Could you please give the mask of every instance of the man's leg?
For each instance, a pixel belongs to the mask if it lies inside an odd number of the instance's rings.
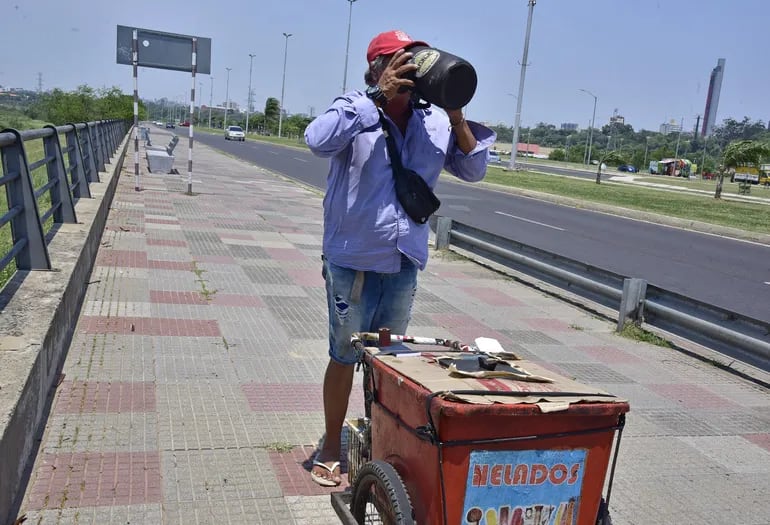
[[[349,397],[352,389],[354,365],[343,365],[330,359],[325,374],[323,386],[324,413],[325,419],[325,437],[323,446],[315,459],[331,467],[334,462],[339,461],[341,453],[341,433],[348,406]],[[325,478],[338,482],[342,482],[338,470],[331,472],[318,466],[313,466],[313,472]]]

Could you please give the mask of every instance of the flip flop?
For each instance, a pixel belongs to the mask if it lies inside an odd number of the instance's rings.
[[[335,487],[340,485],[342,480],[336,481],[332,479],[329,479],[317,474],[311,470],[311,477],[313,481],[322,486],[327,487]],[[340,466],[340,461],[335,461],[330,467],[321,461],[313,460],[313,466],[317,466],[322,468],[329,472],[333,477],[334,473],[334,470]]]

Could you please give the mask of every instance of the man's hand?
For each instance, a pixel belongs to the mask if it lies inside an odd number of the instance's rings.
[[[413,81],[402,77],[406,74],[416,70],[418,66],[412,63],[406,63],[413,55],[403,50],[397,50],[379,78],[378,85],[388,100],[391,100],[399,94],[399,89],[403,86],[411,89],[414,85]]]

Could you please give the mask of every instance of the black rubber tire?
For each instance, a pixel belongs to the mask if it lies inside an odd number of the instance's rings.
[[[351,511],[357,523],[361,525],[367,524],[367,504],[372,503],[379,514],[380,521],[374,523],[382,523],[386,525],[415,525],[412,507],[409,496],[399,474],[391,464],[380,460],[376,460],[367,463],[361,468],[355,479],[352,492]],[[372,496],[376,496],[376,502],[370,502]]]
[[[596,525],[612,525],[612,520],[609,512],[609,508],[603,497],[600,502],[597,518]]]

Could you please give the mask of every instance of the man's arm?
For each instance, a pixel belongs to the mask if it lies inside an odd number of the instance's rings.
[[[461,110],[446,110],[450,120],[450,127],[452,132],[445,162],[445,169],[460,179],[473,182],[483,179],[486,173],[488,158],[488,148],[493,145],[496,139],[496,135],[494,131],[477,123],[466,121]]]
[[[305,141],[313,153],[321,157],[330,157],[336,155],[347,147],[356,135],[379,124],[379,113],[373,102],[366,97],[359,93],[353,93],[337,98],[329,109],[310,123],[305,130]]]

